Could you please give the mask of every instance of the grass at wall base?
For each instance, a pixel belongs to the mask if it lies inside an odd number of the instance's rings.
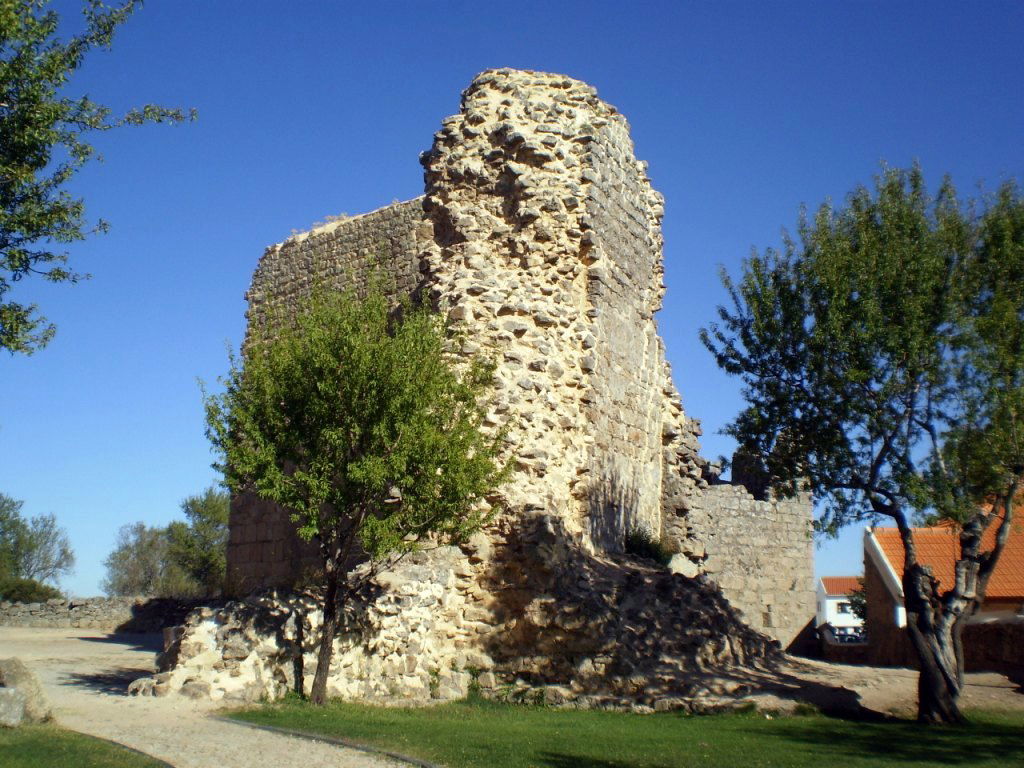
[[[684,768],[691,765],[703,768],[769,768],[840,765],[846,768],[897,766],[908,768],[942,765],[1001,768],[1024,763],[1024,713],[970,712],[972,724],[944,729],[922,729],[911,721],[867,722],[832,718],[817,714],[771,718],[760,712],[698,716],[673,713],[640,715],[612,712],[565,710],[499,703],[478,698],[425,708],[387,708],[335,701],[320,709],[294,698],[232,715],[240,720],[338,738],[393,751],[453,768]]]

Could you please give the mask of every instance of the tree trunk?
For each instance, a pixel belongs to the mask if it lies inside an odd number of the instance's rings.
[[[913,531],[902,512],[891,514],[897,523],[904,549],[905,556],[902,580],[908,632],[920,663],[918,687],[918,722],[930,724],[951,724],[965,722],[957,704],[963,686],[962,651],[958,646],[959,632],[957,617],[961,610],[953,611],[954,604],[944,605],[938,594],[938,584],[929,568],[922,566],[918,561]],[[957,599],[956,607],[963,608],[968,606]]]
[[[958,706],[958,700],[962,690],[962,671],[958,665],[952,633],[933,627],[927,636],[913,628],[910,633],[916,647],[921,665],[918,683],[918,721],[927,724],[956,724],[966,722]]]
[[[328,562],[326,566],[326,591],[324,600],[323,619],[321,630],[321,639],[318,654],[316,670],[310,694],[310,701],[317,706],[323,706],[326,702],[326,687],[333,650],[333,643],[338,623],[338,608],[339,576],[340,564]]]

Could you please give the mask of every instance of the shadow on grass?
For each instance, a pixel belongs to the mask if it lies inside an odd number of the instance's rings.
[[[542,760],[541,765],[550,768],[637,768],[637,763],[586,757],[572,754],[553,752],[542,752],[537,756]],[[643,768],[673,768],[667,764],[645,764]]]
[[[64,683],[105,694],[127,696],[127,689],[129,684],[136,679],[154,674],[152,668],[146,667],[120,667],[89,673],[79,673],[71,672],[64,676]]]
[[[796,719],[780,723],[778,728],[765,732],[765,736],[788,742],[795,749],[811,748],[822,753],[833,753],[839,762],[845,756],[873,757],[886,764],[901,762],[935,765],[972,765],[982,761],[996,761],[1007,766],[1024,764],[1024,730],[1015,725],[991,722],[979,716],[974,723],[956,727],[929,727],[910,722],[880,724],[851,722],[837,728],[823,728],[820,723],[811,725]]]

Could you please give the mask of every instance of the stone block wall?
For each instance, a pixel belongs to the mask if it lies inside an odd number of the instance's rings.
[[[704,568],[709,577],[716,581],[732,605],[740,611],[748,625],[778,640],[786,649],[814,615],[815,597],[813,577],[813,542],[809,498],[805,496],[787,500],[758,500],[741,485],[716,484],[708,486],[703,494],[692,499],[689,518],[706,550]]]
[[[228,569],[228,591],[232,594],[245,594],[264,587],[301,584],[315,573],[319,565],[319,553],[315,542],[305,542],[296,535],[294,526],[286,512],[276,505],[247,493],[235,496],[231,501],[227,555]]]
[[[366,214],[339,219],[294,236],[267,249],[256,270],[247,297],[250,306],[247,315],[250,331],[276,315],[292,316],[314,287],[363,291],[375,275],[383,281],[382,289],[397,296],[413,294],[421,283],[420,264],[417,257],[420,241],[432,237],[429,227],[423,230],[422,197],[404,202],[396,203]]]
[[[592,482],[589,514],[592,537],[602,550],[620,550],[626,533],[635,526],[654,532],[660,529],[661,512],[663,412],[665,356],[653,317],[661,305],[663,289],[661,218],[664,210],[661,196],[650,187],[644,164],[635,159],[625,120],[611,120],[597,131],[595,140],[588,145],[586,203],[584,258],[587,264],[587,299],[595,314],[589,356],[593,361],[592,398],[584,411],[594,438],[588,462]]]

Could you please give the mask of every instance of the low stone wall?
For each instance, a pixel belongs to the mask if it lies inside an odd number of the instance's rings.
[[[22,603],[0,602],[0,626],[47,628],[88,628],[120,632],[156,632],[165,627],[181,624],[186,616],[202,602],[197,600],[180,600],[169,598],[126,597],[96,598],[70,600],[54,599],[39,603]]]

